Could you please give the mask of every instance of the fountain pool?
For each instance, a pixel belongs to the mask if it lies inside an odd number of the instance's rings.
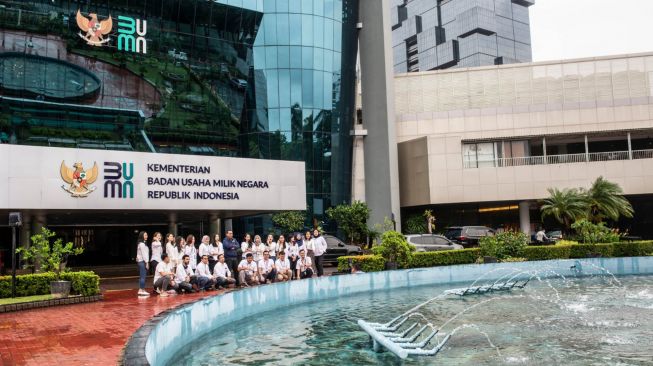
[[[458,266],[415,271],[397,271],[317,280],[268,286],[232,293],[232,299],[223,298],[220,305],[209,299],[173,311],[155,326],[147,341],[146,354],[151,365],[375,365],[432,365],[489,365],[506,364],[529,365],[630,365],[653,364],[653,275],[653,257],[596,259],[583,262],[582,273],[577,272],[572,261],[533,262],[510,264]],[[357,324],[358,319],[383,323],[431,299],[411,317],[411,322],[430,323],[441,330],[434,342],[451,333],[451,338],[437,356],[413,356],[403,361],[390,352],[374,352],[369,337]],[[444,293],[450,289],[470,285],[481,276],[479,282],[496,280],[510,272],[523,270],[538,274],[524,289],[462,297]],[[442,279],[453,272],[460,274],[461,281]],[[177,342],[184,334],[190,342]],[[599,267],[606,267],[614,276]],[[358,288],[364,284],[368,291]]]

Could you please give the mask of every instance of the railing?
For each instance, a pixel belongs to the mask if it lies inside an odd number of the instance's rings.
[[[608,152],[585,153],[539,156],[504,158],[482,161],[464,161],[464,168],[499,167],[524,166],[531,165],[560,164],[609,161],[639,159],[653,159],[653,149],[645,150],[620,151]]]

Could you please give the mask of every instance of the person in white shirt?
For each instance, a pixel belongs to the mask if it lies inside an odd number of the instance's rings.
[[[549,239],[546,235],[545,231],[543,228],[539,228],[541,229],[536,233],[536,240],[537,242],[542,244],[548,242],[549,240]]]
[[[297,271],[296,277],[302,279],[307,278],[311,278],[313,275],[312,262],[310,257],[308,257],[302,248],[299,253],[300,257],[297,263],[297,267],[296,271]]]
[[[274,240],[274,236],[271,234],[269,234],[266,239],[265,245],[270,253],[270,258],[274,261],[276,261],[277,251],[277,244]]]
[[[185,292],[192,293],[196,292],[195,288],[197,288],[197,278],[194,274],[192,269],[189,265],[190,259],[188,255],[184,255],[182,258],[182,262],[178,265],[176,269],[175,282],[177,283],[179,292]]]
[[[275,265],[277,272],[277,281],[288,281],[292,276],[290,265],[290,261],[285,257],[285,251],[281,251],[279,254],[279,258],[275,261]]]
[[[324,257],[323,256],[327,250],[327,243],[325,239],[321,236],[319,231],[316,228],[313,232],[313,239],[314,261],[316,269],[317,274],[318,278],[322,276],[324,272],[323,267],[323,261]]]
[[[245,234],[245,238],[243,242],[241,244],[242,258],[245,259],[247,253],[253,253],[252,246],[253,248],[253,243],[251,239],[251,235],[249,234]]]
[[[285,236],[283,235],[279,235],[278,241],[276,243],[276,252],[277,254],[283,251],[285,252],[286,250]]]
[[[177,288],[177,284],[174,280],[175,274],[172,273],[171,269],[170,260],[167,254],[162,254],[162,261],[157,266],[154,277],[154,287],[157,292],[163,297],[168,296],[168,290],[175,294],[175,289]]]
[[[213,243],[211,245],[211,256],[209,259],[209,264],[213,263],[213,267],[212,265],[211,270],[213,272],[216,264],[217,264],[219,257],[220,254],[224,254],[224,249],[219,234],[215,234]]]
[[[201,243],[199,246],[198,251],[198,255],[201,259],[204,255],[208,256],[209,268],[212,273],[215,263],[215,262],[212,255],[212,247],[210,242],[210,238],[207,234],[202,237]]]
[[[226,288],[230,285],[236,282],[232,275],[228,265],[225,262],[225,258],[223,253],[218,256],[218,261],[214,267],[213,276],[215,282],[216,290],[220,287]]]
[[[138,241],[136,261],[139,269],[139,287],[138,296],[150,296],[145,289],[145,285],[147,273],[149,269],[149,250],[146,244],[148,238],[148,234],[142,230],[139,234]]]
[[[287,253],[288,258],[291,264],[292,277],[295,278],[296,272],[296,265],[297,261],[299,258],[299,246],[297,243],[296,238],[295,236],[291,236],[290,243],[289,243],[286,251]]]
[[[242,260],[239,264],[238,268],[239,282],[242,287],[247,287],[251,285],[257,285],[259,282],[257,274],[258,274],[258,267],[256,262],[254,262],[252,253],[247,253],[246,258]]]
[[[198,283],[200,290],[210,290],[212,286],[213,286],[215,282],[209,268],[208,259],[208,255],[201,256],[201,261],[196,268],[196,272]]]
[[[150,267],[153,271],[161,261],[161,256],[163,253],[163,248],[161,242],[162,236],[160,232],[155,232],[153,236],[153,240],[151,244],[151,250]]]
[[[176,245],[175,241],[175,237],[172,233],[168,233],[166,237],[165,253],[169,256],[173,269],[175,269],[180,261],[178,249],[178,245]]]
[[[189,255],[190,259],[190,265],[193,270],[196,270],[197,264],[197,249],[195,246],[195,239],[194,235],[188,235],[186,239],[186,244],[184,248],[183,254]]]
[[[259,260],[258,267],[260,283],[263,284],[267,283],[269,280],[271,284],[276,281],[276,277],[277,273],[274,261],[270,257],[269,251],[265,250],[263,253],[263,259]]]
[[[304,234],[303,242],[304,248],[306,251],[307,256],[310,257],[311,260],[314,264],[314,241],[313,239],[310,231],[306,231],[305,236]]]
[[[259,235],[255,235],[254,240],[253,253],[254,251],[254,261],[259,261],[263,259],[263,252],[265,251],[269,251],[269,249],[265,243],[262,243],[261,238]]]

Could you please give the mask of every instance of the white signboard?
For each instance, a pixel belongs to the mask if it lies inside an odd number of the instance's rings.
[[[35,147],[31,146],[0,145],[0,209],[26,209],[159,210],[252,210],[263,211],[286,210],[306,210],[305,166],[303,162],[180,155],[81,149]]]

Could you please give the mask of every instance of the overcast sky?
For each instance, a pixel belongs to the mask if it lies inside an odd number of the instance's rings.
[[[533,61],[553,60],[641,52],[653,52],[653,0],[536,0],[535,4],[530,8]]]

